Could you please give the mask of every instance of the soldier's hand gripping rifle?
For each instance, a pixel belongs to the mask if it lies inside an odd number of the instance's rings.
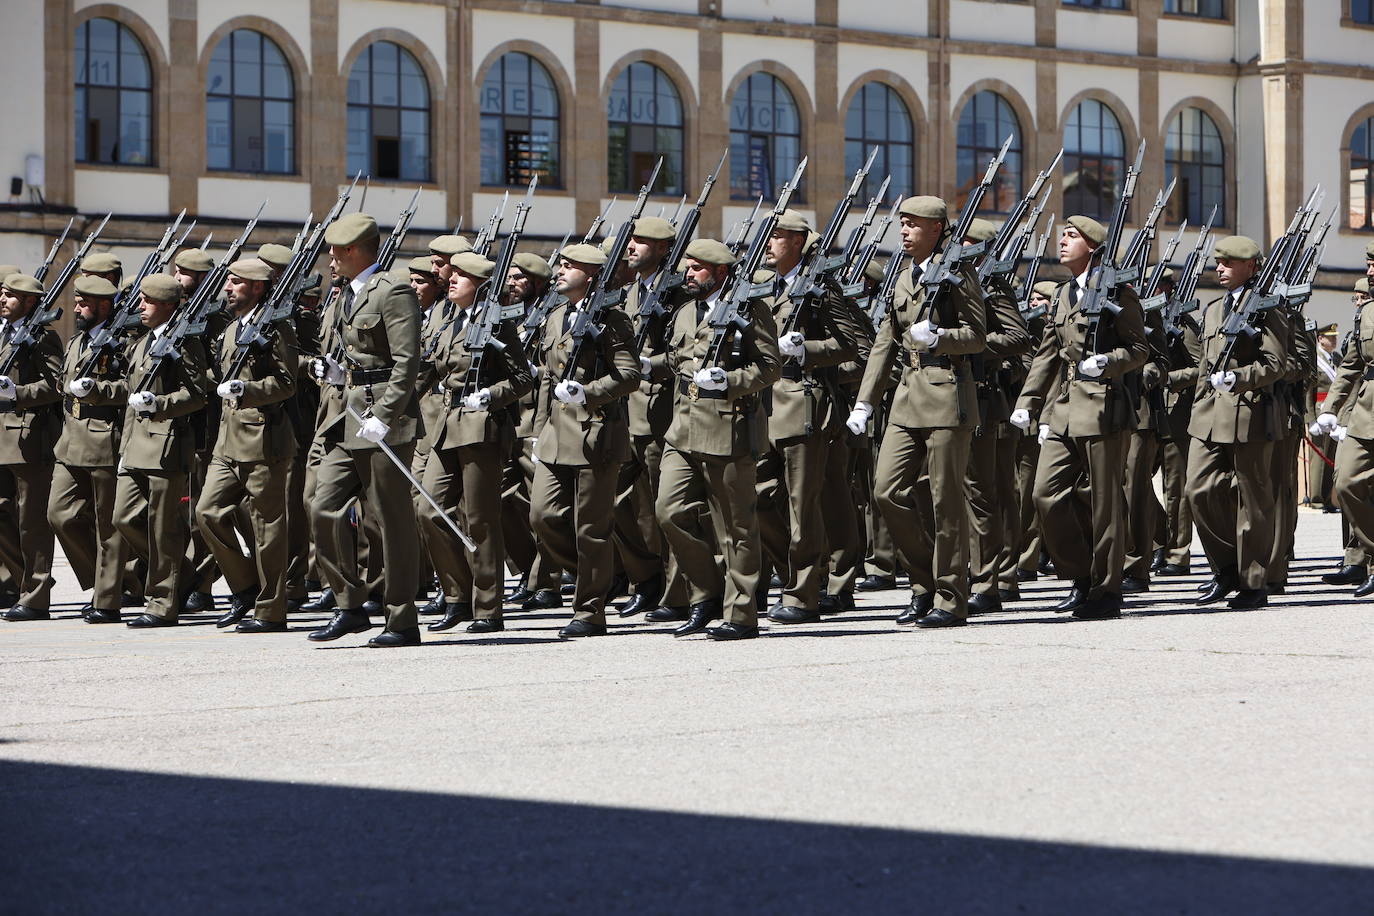
[[[468,324],[464,345],[469,355],[469,366],[461,393],[463,399],[476,393],[481,387],[484,360],[488,346],[500,352],[506,348],[496,333],[503,321],[520,315],[524,310],[519,302],[503,308],[501,299],[506,286],[506,278],[510,271],[539,179],[537,174],[531,178],[525,198],[518,203],[511,231],[502,244],[482,301],[477,305],[473,320]]]
[[[1129,279],[1122,279],[1124,268],[1117,258],[1131,201],[1134,195],[1142,164],[1145,144],[1141,141],[1134,164],[1127,171],[1122,193],[1116,204],[1105,241],[1101,248],[1100,263],[1096,269],[1090,271],[1087,287],[1078,304],[1079,312],[1088,318],[1088,332],[1085,341],[1085,357],[1099,354],[1102,321],[1104,313],[1112,317],[1121,311],[1119,301],[1122,287],[1129,283]]]
[[[10,337],[10,347],[4,360],[0,365],[0,375],[9,376],[19,356],[25,353],[37,343],[42,330],[61,316],[62,308],[55,303],[89,252],[90,248],[108,223],[111,215],[107,214],[97,227],[88,235],[74,257],[66,263],[53,282],[48,286],[41,299],[25,317],[14,323]]]
[[[1064,151],[1062,146],[1052,162],[1040,172],[1026,195],[1019,200],[990,243],[987,256],[980,262],[977,273],[980,285],[985,287],[993,277],[1008,277],[1016,271],[1021,257],[1028,246],[1049,197],[1040,200],[1040,195],[1049,177],[1062,161]],[[1035,206],[1024,226],[1022,222],[1034,202]]]
[[[707,322],[713,330],[711,341],[700,368],[702,372],[724,374],[722,363],[734,336],[748,328],[752,320],[750,302],[773,294],[774,285],[771,281],[755,285],[754,277],[763,263],[769,239],[781,215],[787,208],[808,163],[808,158],[803,158],[789,181],[780,191],[773,210],[766,216],[754,234],[744,257],[737,262],[716,302],[707,315]],[[717,375],[717,383],[724,380]]]
[[[59,237],[55,239],[46,257],[43,262],[33,275],[40,283],[44,280],[62,246],[68,237],[76,221],[73,215]]]
[[[528,313],[522,325],[521,334],[522,345],[527,355],[531,355],[547,317],[562,298],[556,288],[556,281],[551,279],[545,291],[533,308]],[[592,244],[597,235],[605,224],[610,211],[618,201],[618,197],[613,197],[602,211],[592,222],[582,240],[582,244]],[[550,256],[547,263],[552,272],[569,238],[566,234],[559,246]]]
[[[727,146],[716,168],[706,179],[695,205],[686,215],[677,229],[674,244],[658,272],[653,285],[639,304],[640,323],[635,340],[635,351],[640,354],[660,322],[669,314],[663,304],[665,297],[680,288],[685,281],[685,273],[679,270],[679,265],[697,230],[701,214],[724,164],[729,151]]]
[[[623,298],[623,291],[612,286],[614,277],[627,248],[635,223],[642,214],[648,197],[658,178],[664,161],[660,156],[655,166],[649,180],[641,189],[631,213],[620,225],[604,265],[598,273],[585,307],[578,310],[572,328],[573,339],[570,353],[562,372],[560,382],[571,381],[588,343],[594,344],[602,334],[601,321],[605,309],[619,303]]]
[[[1053,231],[1057,214],[1052,213],[1038,242],[1036,250],[1027,267],[1017,304],[1023,319],[1028,322],[1038,319],[1046,315],[1047,306],[1030,306],[1030,298],[1037,280],[1039,270],[1047,248],[1048,242]],[[1032,223],[1029,228],[1033,231],[1036,224]]]

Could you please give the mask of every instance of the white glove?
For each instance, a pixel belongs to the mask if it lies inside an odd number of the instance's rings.
[[[570,380],[565,380],[555,386],[554,393],[560,402],[578,405],[585,404],[587,399],[585,388],[580,383]]]
[[[641,375],[644,379],[648,379],[651,374],[651,363],[649,358],[641,355],[640,360],[640,369]]]
[[[463,400],[463,407],[469,410],[478,411],[486,411],[490,405],[491,397],[490,388],[483,388],[467,396]]]
[[[535,381],[539,380],[542,374],[542,367],[531,362],[529,366],[532,377]]]
[[[934,347],[943,331],[943,329],[936,327],[935,328],[928,319],[911,325],[908,332],[921,349],[929,349]]]
[[[14,400],[16,396],[16,388],[12,379],[7,375],[0,375],[0,400],[7,401]]]
[[[1046,424],[1040,424],[1038,428],[1038,433],[1037,440],[1039,445],[1043,445],[1050,433],[1050,427]]]
[[[867,424],[873,413],[873,409],[871,405],[865,402],[859,401],[855,405],[846,421],[846,426],[855,435],[862,435],[867,428]]]
[[[130,396],[128,402],[137,412],[145,414],[152,414],[155,410],[155,397],[151,392],[145,391],[141,391],[135,393]]]
[[[93,379],[89,377],[83,377],[74,380],[68,385],[68,389],[71,394],[78,398],[83,398],[89,395],[94,388],[95,383]]]
[[[1095,378],[1100,377],[1109,361],[1109,356],[1100,354],[1088,357],[1081,361],[1078,368],[1080,375],[1090,378]]]
[[[784,357],[795,358],[800,361],[805,359],[805,336],[800,332],[793,331],[783,336],[779,341],[779,349]]]
[[[1031,419],[1028,410],[1019,408],[1012,411],[1008,422],[1024,431],[1028,431],[1031,425]]]
[[[717,390],[724,391],[727,387],[727,382],[725,370],[719,367],[701,368],[693,375],[693,382],[700,388],[706,390]]]
[[[1317,418],[1311,429],[1311,434],[1315,436],[1330,432],[1336,428],[1339,424],[1337,417],[1333,413],[1323,412]]]
[[[530,456],[533,464],[538,465],[540,461],[536,454],[538,443],[537,437],[530,439]]]
[[[345,376],[342,366],[329,356],[314,357],[311,362],[312,373],[316,379],[332,385],[341,385],[345,383]]]
[[[384,423],[374,416],[369,416],[363,422],[357,434],[358,437],[374,443],[381,443],[389,432],[389,427]]]
[[[1345,426],[1337,426],[1329,432],[1332,439],[1337,442],[1342,442],[1348,436],[1348,428]]]
[[[222,399],[229,400],[236,399],[242,396],[244,392],[244,383],[240,380],[235,379],[223,382],[217,386],[216,392]]]
[[[1230,392],[1235,385],[1237,380],[1234,372],[1228,371],[1214,373],[1209,376],[1209,381],[1214,389],[1225,392]]]

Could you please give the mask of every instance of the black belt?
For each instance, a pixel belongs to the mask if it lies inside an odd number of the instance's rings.
[[[345,382],[347,386],[356,387],[356,386],[374,384],[387,381],[391,378],[392,367],[375,369],[345,369]]]
[[[784,364],[781,369],[781,377],[786,380],[799,381],[806,378],[806,371],[802,366],[793,364]]]
[[[919,364],[920,368],[924,368],[935,367],[949,369],[953,368],[952,362],[949,356],[931,354],[926,352],[919,353]]]
[[[91,419],[113,421],[123,413],[113,406],[106,405],[102,406],[88,405],[83,404],[79,399],[69,396],[65,396],[63,403],[64,408],[69,415],[77,419]]]
[[[710,390],[702,388],[695,383],[679,378],[678,392],[694,400],[701,398],[710,399],[725,399],[727,395],[726,390]]]

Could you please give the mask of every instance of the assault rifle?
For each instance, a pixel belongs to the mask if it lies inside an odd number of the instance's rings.
[[[977,274],[980,285],[985,287],[993,277],[1008,277],[1016,271],[1021,257],[1028,246],[1043,210],[1048,201],[1048,194],[1043,200],[1039,199],[1041,192],[1050,176],[1062,161],[1064,151],[1062,146],[1052,162],[1040,172],[1026,195],[1019,200],[988,246],[988,255],[979,264]],[[1022,222],[1033,202],[1035,206],[1024,226]]]
[[[869,319],[876,334],[890,310],[895,298],[895,288],[907,255],[900,249],[891,256],[885,269],[883,277],[878,289],[873,298],[869,314]]]
[[[1131,278],[1122,279],[1126,267],[1117,259],[1131,200],[1134,196],[1146,144],[1141,140],[1134,163],[1127,172],[1122,193],[1116,204],[1102,251],[1101,262],[1096,270],[1090,272],[1087,288],[1078,304],[1079,311],[1089,319],[1085,355],[1096,355],[1100,349],[1101,322],[1104,312],[1113,316],[1120,312],[1119,298],[1122,289]]]
[[[521,337],[523,349],[529,354],[548,316],[562,298],[556,288],[556,279],[551,279],[544,293],[534,307],[530,309],[522,325]],[[595,218],[582,239],[582,244],[591,244],[604,224],[611,209],[616,203],[618,198],[613,197],[602,212]],[[548,263],[551,271],[555,266],[569,238],[566,234],[561,244],[550,256]]]
[[[868,266],[877,255],[882,242],[895,219],[900,201],[900,196],[893,204],[890,211],[881,219],[866,243],[852,262],[844,279],[843,293],[852,298],[860,295],[863,289],[864,273]]]
[[[1149,299],[1151,309],[1164,307],[1163,323],[1166,333],[1171,340],[1183,334],[1183,317],[1199,309],[1200,305],[1195,296],[1195,291],[1212,249],[1215,240],[1211,237],[1212,227],[1218,213],[1215,205],[1206,223],[1202,228],[1194,246],[1179,271],[1174,291],[1169,295],[1157,294]],[[1162,305],[1156,304],[1163,299]]]
[[[1276,284],[1275,293],[1283,298],[1290,309],[1298,312],[1311,297],[1312,285],[1321,263],[1325,245],[1325,239],[1335,219],[1336,207],[1331,213],[1311,244],[1307,246],[1300,258],[1297,259],[1283,282]]]
[[[502,202],[493,212],[487,223],[479,232],[473,242],[472,250],[484,258],[498,235],[508,201],[509,195],[508,191],[503,193]]]
[[[562,371],[561,382],[572,378],[589,342],[595,343],[602,334],[601,320],[606,308],[616,305],[623,299],[623,291],[612,286],[615,274],[628,246],[635,223],[642,214],[649,195],[657,180],[663,164],[663,157],[659,157],[648,182],[642,186],[634,206],[617,231],[603,267],[597,274],[594,285],[586,300],[588,306],[578,310],[572,326],[572,344],[570,353]]]
[[[62,246],[65,242],[76,220],[73,215],[59,237],[55,239],[45,259],[38,269],[34,272],[33,277],[41,283],[45,278]],[[181,213],[184,217],[184,209]]]
[[[480,387],[484,359],[488,346],[500,351],[506,348],[496,333],[502,321],[520,315],[523,309],[518,302],[504,308],[501,301],[506,285],[505,278],[509,274],[520,238],[523,234],[527,215],[531,207],[538,180],[537,174],[531,178],[525,198],[518,203],[511,231],[502,244],[490,279],[487,283],[485,295],[467,328],[464,344],[470,360],[462,391],[464,397],[473,393]]]
[[[1027,267],[1018,301],[1018,308],[1024,320],[1028,322],[1041,318],[1048,312],[1045,306],[1030,306],[1029,302],[1049,240],[1055,224],[1056,214],[1051,214],[1044,231],[1040,236],[1035,253]],[[1036,227],[1033,222],[1030,227],[1032,231]]]
[[[732,230],[733,241],[728,237],[725,243],[737,258],[749,243],[750,233],[762,206],[764,196],[760,195],[748,218],[739,223]]]

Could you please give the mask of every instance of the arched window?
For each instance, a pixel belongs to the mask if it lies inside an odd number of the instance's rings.
[[[360,172],[377,178],[427,182],[431,177],[430,136],[430,99],[428,83],[417,61],[409,51],[390,41],[377,41],[364,50],[353,66],[348,80],[347,157],[349,174]]]
[[[755,72],[739,87],[732,101],[730,115],[730,134],[731,198],[752,200],[762,194],[766,200],[774,197],[783,183],[790,178],[801,158],[802,143],[800,114],[792,94],[780,80],[766,72]],[[802,195],[798,192],[792,199],[800,202]]]
[[[141,43],[127,27],[109,18],[93,18],[77,26],[75,38],[75,153],[77,162],[143,165],[153,164],[152,141],[152,89],[151,70],[147,54]]]
[[[872,148],[876,146],[879,152],[862,192],[862,205],[876,193],[886,175],[892,178],[890,189],[893,195],[906,196],[914,187],[914,149],[912,120],[907,107],[895,90],[881,82],[867,82],[854,97],[846,113],[845,166],[847,176],[852,176],[864,164]]]
[[[294,99],[294,79],[291,69],[279,47],[269,38],[254,30],[238,29],[224,37],[212,52],[207,83],[207,165],[209,169],[289,174],[295,172]]]
[[[654,191],[666,194],[682,194],[684,136],[682,107],[679,94],[672,80],[659,68],[649,63],[641,61],[633,63],[618,75],[608,98],[608,187],[611,192],[637,192],[648,178],[659,156],[663,156],[664,164]]]
[[[1064,139],[1065,154],[1063,164],[1064,208],[1067,215],[1081,214],[1101,219],[1109,217],[1122,191],[1126,168],[1124,135],[1117,118],[1107,106],[1092,98],[1080,103],[1069,116]]]
[[[1365,120],[1356,127],[1351,137],[1349,174],[1349,227],[1355,229],[1374,229],[1374,183],[1371,179],[1371,171],[1374,167],[1374,117]]]
[[[1008,214],[1022,195],[1023,144],[1019,121],[1010,103],[995,91],[981,90],[972,97],[961,112],[957,130],[956,171],[958,204],[962,207],[972,189],[981,181],[989,163],[997,154],[1009,135],[1012,139],[1011,145],[993,186],[983,200],[978,212],[997,214]]]
[[[481,183],[485,185],[527,185],[533,175],[538,174],[542,186],[558,186],[560,182],[559,129],[560,104],[558,94],[548,70],[536,59],[522,52],[510,52],[503,55],[490,69],[482,86],[480,104]]]
[[[1225,210],[1225,178],[1224,151],[1219,130],[1211,117],[1200,109],[1189,107],[1179,112],[1169,126],[1166,137],[1165,180],[1177,177],[1179,184],[1170,200],[1168,213],[1170,221],[1177,224],[1186,218],[1193,226],[1205,223],[1213,207],[1217,207],[1217,226],[1228,225]]]

